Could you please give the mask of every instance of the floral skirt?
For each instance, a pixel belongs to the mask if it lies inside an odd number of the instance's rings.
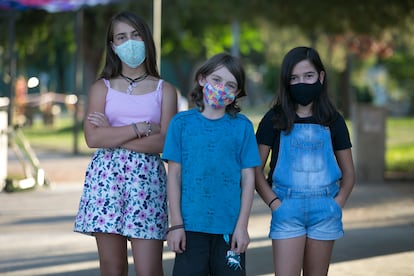
[[[118,234],[129,238],[152,239],[165,240],[168,224],[166,193],[166,173],[164,165],[159,155],[139,153],[121,148],[113,148],[111,149],[97,149],[86,171],[83,192],[80,200],[79,209],[75,220],[74,231],[91,235],[97,232]]]

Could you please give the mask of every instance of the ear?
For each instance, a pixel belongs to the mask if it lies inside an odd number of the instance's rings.
[[[319,80],[321,83],[322,85],[324,83],[325,73],[324,71],[321,71],[319,75]]]
[[[198,78],[198,82],[201,87],[205,87],[204,86],[207,82],[206,78],[201,75],[199,75]]]

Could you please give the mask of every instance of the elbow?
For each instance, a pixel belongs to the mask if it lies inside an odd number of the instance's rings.
[[[349,189],[353,189],[356,183],[356,176],[354,172],[352,171],[348,171],[350,172],[343,173],[341,183],[342,181],[342,185],[345,185],[349,187]]]
[[[96,127],[86,127],[86,125],[85,124],[84,131],[84,135],[85,141],[88,147],[91,148],[97,148],[98,146],[98,135],[95,134]]]
[[[89,148],[100,148],[104,147],[104,148],[112,146],[110,142],[108,145],[108,139],[105,138],[105,133],[101,132],[99,128],[95,127],[96,128],[89,129],[85,131],[85,139],[86,143]],[[113,139],[111,139],[111,142],[113,142]]]
[[[101,138],[102,136],[97,135],[93,133],[85,133],[85,139],[86,143],[89,148],[97,148],[102,147],[102,140]]]
[[[88,138],[87,136],[85,139],[86,143],[89,148],[97,148],[98,146],[96,140],[97,139],[93,139],[90,137]]]

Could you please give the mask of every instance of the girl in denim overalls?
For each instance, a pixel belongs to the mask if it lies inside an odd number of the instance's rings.
[[[261,121],[256,134],[262,161],[262,165],[256,169],[256,190],[272,211],[272,218],[269,236],[272,240],[275,275],[300,275],[302,270],[305,275],[327,275],[334,242],[343,236],[342,211],[355,183],[355,177],[349,133],[344,120],[329,99],[327,93],[327,79],[326,72],[318,54],[314,49],[306,47],[296,47],[286,54],[282,64],[279,86],[279,93],[275,104],[266,114]],[[263,171],[269,155],[271,153],[270,170],[266,179]]]

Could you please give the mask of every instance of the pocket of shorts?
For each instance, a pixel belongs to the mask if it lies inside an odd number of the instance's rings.
[[[334,205],[342,212],[342,208],[336,201],[334,197],[331,198],[331,199]]]

